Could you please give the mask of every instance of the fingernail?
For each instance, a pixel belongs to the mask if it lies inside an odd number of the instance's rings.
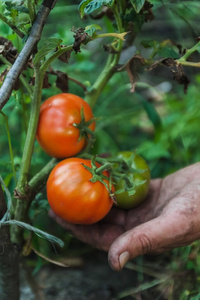
[[[130,257],[130,255],[128,251],[123,252],[121,255],[120,253],[119,260],[120,268],[123,269],[123,268],[128,261]]]

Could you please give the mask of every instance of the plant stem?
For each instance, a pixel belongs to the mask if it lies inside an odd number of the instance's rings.
[[[45,165],[43,169],[38,173],[30,180],[29,185],[31,197],[32,198],[36,195],[41,188],[45,185],[46,181],[47,178],[50,172],[56,164],[57,163],[57,159],[53,158],[54,159],[51,159],[47,165]]]
[[[181,63],[184,62],[186,62],[189,57],[196,51],[198,51],[199,48],[200,50],[200,40],[198,43],[191,48],[186,50],[186,52],[180,59],[176,60]]]
[[[22,221],[26,217],[26,213],[30,203],[30,199],[28,183],[28,177],[31,161],[32,154],[34,146],[36,132],[40,109],[41,100],[41,96],[43,83],[44,73],[40,71],[38,64],[35,68],[35,88],[32,103],[31,101],[30,117],[28,129],[25,143],[24,150],[22,157],[21,165],[18,182],[15,191],[15,197],[17,198],[16,207],[15,205],[14,219]],[[20,239],[21,230],[16,226],[12,229],[12,239],[15,243],[19,243]]]
[[[7,102],[12,92],[15,83],[25,66],[27,62],[34,50],[37,44],[40,39],[44,24],[50,12],[50,11],[55,4],[57,0],[44,0],[39,10],[36,18],[33,25],[29,36],[22,50],[19,54],[13,65],[7,75],[1,87],[0,92],[0,109],[4,108],[3,107]]]
[[[57,58],[61,55],[65,53],[65,52],[72,51],[73,47],[73,45],[69,45],[69,46],[62,48],[57,51],[44,62],[42,66],[41,64],[41,68],[40,68],[42,72],[45,72],[54,60]]]
[[[2,300],[6,300],[10,299],[15,300],[19,300],[19,254],[17,250],[10,241],[9,226],[4,226],[0,228],[0,239],[1,243],[0,248],[0,299]]]
[[[124,37],[127,33],[128,32],[124,32],[122,33],[109,33],[97,34],[94,38],[94,39],[108,37],[114,37],[119,39],[123,41],[125,40]]]
[[[12,244],[10,240],[9,226],[3,226],[5,227],[0,226],[0,300],[6,300],[10,299],[15,300],[19,300],[19,254],[16,248]],[[1,185],[0,186],[0,218],[1,220],[6,212],[6,203]]]
[[[29,169],[30,167],[32,154],[34,145],[36,132],[40,109],[41,101],[41,96],[43,83],[44,73],[40,72],[39,66],[35,66],[35,88],[32,103],[31,101],[30,117],[28,129],[25,144],[24,150],[22,158],[21,165],[18,182],[16,189],[19,194],[25,194],[25,191],[27,186]]]
[[[196,67],[200,67],[200,62],[191,62],[179,60],[177,60],[178,63],[185,66]]]
[[[27,2],[28,12],[29,10],[29,15],[31,23],[32,23],[35,18],[35,11],[34,6],[32,2],[32,0],[28,0]]]
[[[94,106],[99,96],[106,85],[112,76],[115,72],[115,68],[114,70],[115,64],[112,64],[113,58],[113,54],[109,54],[107,62],[104,68],[97,79],[88,93],[86,94],[85,101],[92,107]]]
[[[14,160],[12,146],[10,132],[9,130],[8,119],[7,115],[5,114],[1,111],[0,110],[0,114],[2,114],[5,120],[6,129],[7,133],[8,141],[10,156],[12,166],[13,174],[15,182],[16,184],[17,182],[16,172],[15,169]]]
[[[123,41],[122,40],[118,40],[118,45],[117,49],[118,53],[116,54],[109,54],[106,65],[93,85],[89,92],[86,94],[85,101],[89,103],[92,108],[95,104],[102,91],[107,84],[110,79],[114,74],[116,71],[116,66],[119,60],[123,43]],[[118,28],[119,33],[123,33],[123,28],[117,5],[113,9],[113,13],[114,13]]]

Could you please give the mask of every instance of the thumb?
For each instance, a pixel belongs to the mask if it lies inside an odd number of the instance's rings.
[[[168,216],[164,215],[166,216],[159,217],[136,227],[126,232],[120,236],[114,241],[110,247],[108,254],[108,260],[111,268],[119,272],[129,260],[140,255],[148,254],[153,253],[161,253],[170,249],[180,246],[184,246],[187,244],[184,237],[188,234],[189,228],[185,228],[187,223],[184,217],[180,218],[177,223],[177,216]]]

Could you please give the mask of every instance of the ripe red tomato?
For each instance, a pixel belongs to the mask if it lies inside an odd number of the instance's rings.
[[[65,220],[71,223],[78,224],[92,224],[104,218],[111,208],[113,204],[113,201],[108,190],[104,184],[99,181],[91,182],[92,175],[90,171],[85,168],[84,165],[91,167],[91,161],[79,158],[67,158],[56,165],[51,172],[47,182],[47,196],[50,206],[56,215]],[[108,177],[108,174],[105,170],[102,174]],[[103,182],[109,183],[105,178]],[[112,187],[113,191],[114,187]]]
[[[119,208],[126,209],[130,209],[135,207],[141,204],[145,199],[149,190],[150,178],[151,177],[149,168],[145,160],[139,155],[133,152],[129,151],[122,151],[117,154],[116,157],[120,158],[125,160],[125,161],[132,169],[137,171],[138,169],[138,172],[130,172],[130,171],[126,174],[131,181],[135,184],[135,193],[131,195],[129,195],[128,191],[125,190],[118,194],[118,193],[115,194],[117,205]],[[118,191],[125,188],[125,181],[122,179],[118,179],[115,186],[115,191]]]
[[[63,93],[51,97],[46,100],[41,106],[38,125],[36,137],[40,145],[46,153],[53,157],[58,158],[64,158],[76,155],[78,153],[84,148],[87,143],[85,135],[86,131],[81,132],[81,130],[73,125],[75,123],[80,125],[81,119],[81,110],[83,110],[85,121],[86,122],[90,121],[93,117],[92,111],[88,103],[81,98],[75,95],[67,93]],[[87,127],[93,131],[95,130],[95,122],[93,122]]]

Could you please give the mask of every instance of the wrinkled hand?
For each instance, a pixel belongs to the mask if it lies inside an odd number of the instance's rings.
[[[139,255],[154,253],[160,253],[178,247],[185,246],[200,238],[200,163],[196,163],[162,179],[155,179],[151,181],[149,193],[148,197],[142,205],[134,209],[126,211],[116,208],[112,208],[109,214],[101,221],[93,225],[75,225],[67,223],[56,216],[55,216],[51,210],[50,215],[62,226],[73,233],[73,235],[84,242],[103,250],[108,251],[108,259],[111,267],[115,270],[121,270],[127,261]]]

